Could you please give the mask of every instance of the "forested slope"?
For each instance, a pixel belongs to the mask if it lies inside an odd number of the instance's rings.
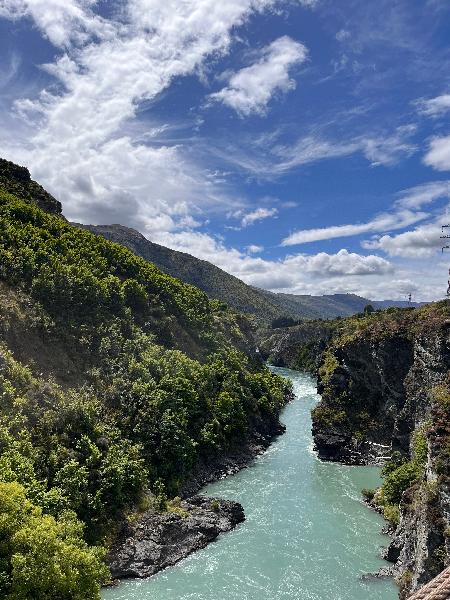
[[[376,308],[384,308],[390,306],[409,306],[407,301],[372,301],[354,294],[333,294],[321,296],[275,293],[249,285],[225,271],[210,263],[183,252],[173,250],[150,241],[137,231],[122,225],[79,225],[89,231],[125,246],[138,255],[155,264],[165,272],[185,282],[196,286],[204,291],[210,297],[224,302],[236,310],[253,318],[259,325],[270,326],[273,322],[286,317],[291,320],[308,319],[332,319],[339,316],[348,316],[362,311],[369,302]]]
[[[117,523],[154,503],[164,511],[167,497],[175,496],[200,461],[225,453],[275,422],[289,392],[282,380],[274,376],[252,355],[253,345],[249,323],[198,289],[172,278],[127,249],[71,225],[58,215],[59,209],[23,171],[4,162],[0,166],[0,436],[0,596],[9,599],[98,599],[99,584],[108,576],[101,556],[114,538]]]

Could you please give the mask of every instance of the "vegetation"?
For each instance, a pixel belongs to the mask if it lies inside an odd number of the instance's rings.
[[[306,319],[333,319],[339,316],[348,316],[362,311],[367,304],[367,299],[351,294],[335,294],[324,296],[296,295],[274,293],[251,286],[210,263],[185,253],[175,251],[147,240],[135,230],[118,225],[109,225],[105,226],[88,226],[89,231],[130,248],[134,253],[155,264],[163,271],[206,292],[210,298],[216,299],[251,317],[262,327],[289,327]],[[382,308],[394,304],[406,306],[407,302],[373,302],[374,308]]]
[[[86,600],[97,599],[99,586],[106,576],[98,546],[109,545],[117,522],[127,514],[134,515],[149,504],[149,491],[161,510],[183,511],[175,497],[198,461],[242,443],[259,423],[275,421],[288,393],[285,382],[238,348],[245,350],[247,342],[240,318],[196,288],[174,279],[125,248],[73,226],[60,217],[42,211],[35,204],[18,199],[0,186],[0,469],[0,585],[5,599]]]
[[[423,425],[414,432],[413,440],[411,458],[409,459],[398,452],[394,452],[391,458],[383,468],[382,475],[384,479],[382,487],[374,496],[375,503],[382,508],[385,518],[395,526],[398,524],[400,513],[399,506],[404,492],[422,479],[424,473],[427,457],[427,431],[430,425],[428,423]]]
[[[24,487],[16,483],[0,483],[0,583],[0,596],[6,600],[45,600],[54,598],[80,600],[98,597],[100,586],[107,576],[107,570],[103,562],[104,551],[99,548],[89,548],[83,538],[83,526],[71,512],[62,513],[57,519],[44,513],[27,498]]]

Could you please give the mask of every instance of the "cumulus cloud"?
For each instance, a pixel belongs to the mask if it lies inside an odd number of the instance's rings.
[[[278,214],[278,210],[275,208],[268,208],[260,207],[249,213],[245,214],[241,220],[242,227],[246,227],[256,222],[272,217],[276,216]]]
[[[437,223],[434,223],[421,226],[411,231],[404,232],[397,235],[385,235],[373,240],[364,241],[362,244],[363,248],[370,250],[381,250],[392,257],[417,258],[426,258],[431,257],[441,248],[442,242],[440,238],[440,229]]]
[[[450,170],[450,135],[442,137],[436,137],[431,140],[428,151],[424,158],[424,163],[438,171],[445,171]]]
[[[450,110],[450,94],[444,94],[437,97],[430,99],[422,99],[416,102],[417,107],[420,113],[433,118],[438,117],[444,114]]]
[[[271,99],[275,93],[280,92],[285,93],[295,88],[296,83],[290,76],[290,71],[293,66],[303,63],[307,57],[307,50],[304,45],[284,35],[262,49],[259,59],[255,63],[232,74],[228,78],[228,85],[218,92],[209,95],[210,100],[220,102],[235,110],[241,116],[248,116],[253,113],[264,115]]]

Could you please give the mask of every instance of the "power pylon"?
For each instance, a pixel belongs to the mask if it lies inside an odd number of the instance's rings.
[[[444,240],[448,240],[450,239],[450,235],[445,232],[450,228],[450,224],[446,224],[448,225],[442,225],[441,231],[442,233],[443,234],[439,237]],[[448,298],[449,296],[450,298],[450,268],[449,270],[449,276],[447,290],[446,294]],[[443,254],[445,249],[450,249],[450,244],[449,246],[447,241],[447,245],[443,245],[442,248],[442,252]]]

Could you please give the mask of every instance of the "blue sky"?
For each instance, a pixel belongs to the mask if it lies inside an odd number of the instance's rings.
[[[96,224],[121,223],[139,229],[149,239],[210,261],[252,284],[276,291],[315,294],[352,291],[372,298],[404,298],[410,291],[417,300],[443,297],[450,260],[440,253],[440,223],[450,222],[450,4],[445,0],[226,0],[0,0],[0,155],[30,167],[32,175],[63,202],[65,216],[72,220]]]

